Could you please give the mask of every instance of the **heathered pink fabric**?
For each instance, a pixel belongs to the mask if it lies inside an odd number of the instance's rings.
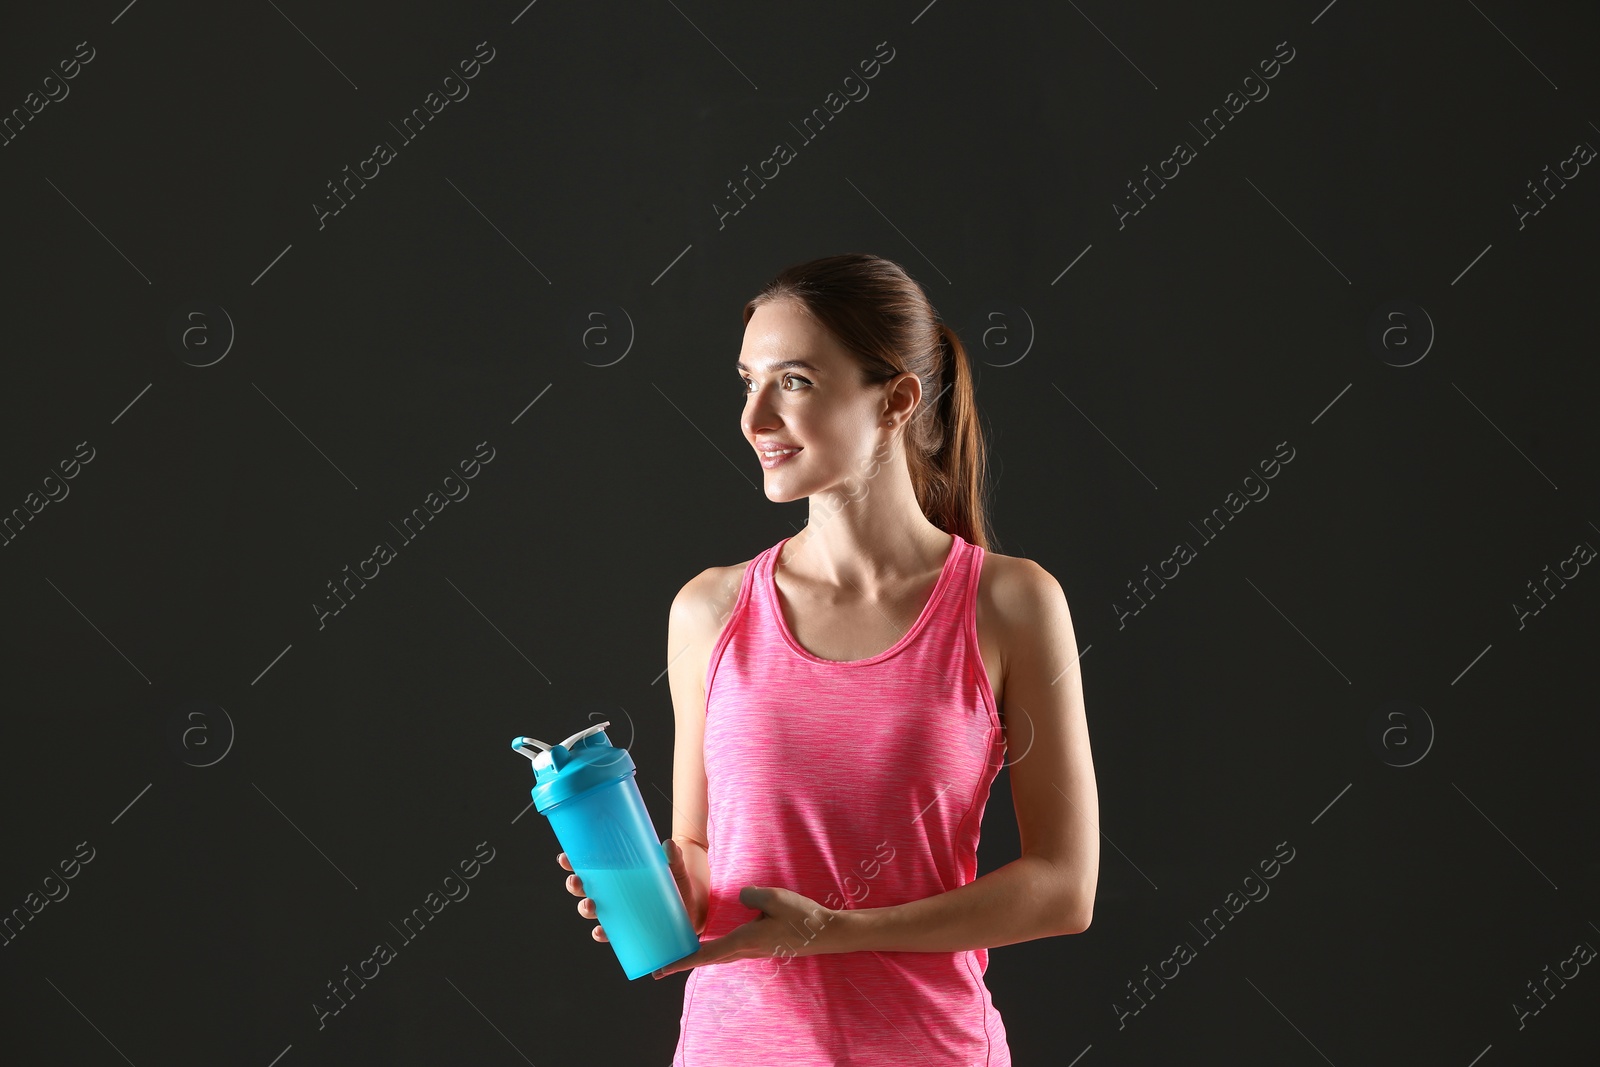
[[[713,940],[760,915],[737,898],[744,885],[784,886],[831,908],[869,908],[908,903],[973,882],[982,813],[1005,751],[992,687],[977,647],[975,600],[984,551],[956,535],[937,584],[919,619],[895,645],[870,658],[842,663],[820,659],[799,646],[780,611],[772,572],[788,537],[756,557],[746,569],[738,598],[708,662],[704,749],[708,791],[709,913],[701,941]],[[978,949],[959,952],[867,951],[739,960],[690,969],[673,1067],[836,1067],[1010,1067],[1005,1028],[983,981],[989,952]]]

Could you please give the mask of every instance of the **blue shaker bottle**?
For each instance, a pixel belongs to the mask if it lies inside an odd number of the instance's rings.
[[[601,722],[552,746],[528,737],[514,738],[512,748],[531,759],[537,783],[531,791],[536,810],[547,818],[583,886],[584,894],[595,902],[597,919],[630,981],[695,952],[700,944],[635,780],[636,767],[628,751],[612,747]]]

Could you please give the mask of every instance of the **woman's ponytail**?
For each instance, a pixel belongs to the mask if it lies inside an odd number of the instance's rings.
[[[933,448],[920,464],[913,458],[910,468],[919,503],[928,519],[948,533],[959,533],[964,539],[988,550],[992,541],[987,525],[986,450],[980,426],[969,356],[957,333],[942,320],[934,323],[941,355],[938,387],[940,393],[928,414]]]

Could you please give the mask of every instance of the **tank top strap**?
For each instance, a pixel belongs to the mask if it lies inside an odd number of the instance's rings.
[[[780,607],[774,596],[775,581],[774,576],[780,559],[781,551],[791,538],[787,537],[765,550],[750,569],[753,573],[751,596],[753,606],[758,613],[760,627],[766,640],[778,645],[778,628],[780,624]]]
[[[975,630],[976,547],[957,534],[952,534],[953,540],[945,570],[930,597],[935,599],[927,605],[928,622],[907,650],[913,657],[949,673],[949,677],[965,677],[969,652],[968,631]]]
[[[986,552],[982,547],[962,539],[964,557],[962,561],[964,598],[961,625],[964,630],[970,631],[976,647],[976,625],[977,617],[976,608],[980,578]]]

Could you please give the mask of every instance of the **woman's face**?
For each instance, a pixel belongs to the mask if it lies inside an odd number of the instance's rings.
[[[742,433],[762,458],[775,445],[800,451],[775,461],[761,458],[766,496],[774,502],[789,501],[837,488],[853,493],[855,483],[873,473],[885,460],[889,429],[882,424],[891,414],[887,387],[862,385],[859,366],[817,320],[795,301],[779,300],[759,306],[746,326],[737,368],[745,398],[741,422]],[[920,385],[911,386],[911,408],[920,394]],[[914,374],[901,376],[915,384]]]

